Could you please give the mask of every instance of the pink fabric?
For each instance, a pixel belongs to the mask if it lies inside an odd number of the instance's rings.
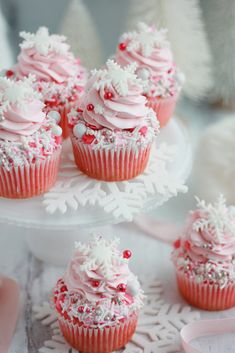
[[[19,311],[19,307],[20,301],[19,302],[20,294],[20,289],[18,284],[14,280],[4,277],[2,277],[0,285],[0,353],[7,353],[9,349],[12,338],[15,328],[18,316]]]
[[[181,331],[181,337],[182,345],[184,349],[185,353],[203,353],[195,348],[191,345],[191,341],[197,338],[206,336],[213,335],[223,334],[231,332],[235,333],[235,316],[230,318],[221,319],[205,320],[200,320],[194,323],[189,324],[184,327]]]

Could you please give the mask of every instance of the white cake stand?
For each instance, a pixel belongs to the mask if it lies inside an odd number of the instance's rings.
[[[20,200],[15,200],[0,198],[0,222],[7,223],[16,228],[16,233],[24,235],[33,254],[44,261],[60,264],[64,264],[71,252],[75,240],[84,238],[89,233],[98,227],[99,231],[105,234],[111,232],[107,226],[127,221],[132,221],[137,214],[147,212],[161,205],[179,192],[186,192],[188,188],[184,184],[191,170],[192,158],[191,148],[187,134],[181,122],[177,119],[173,119],[162,131],[153,149],[151,159],[145,173],[141,176],[127,182],[111,183],[101,182],[91,179],[78,171],[73,161],[69,142],[65,143],[61,170],[55,187],[48,193],[42,196],[30,199]]]

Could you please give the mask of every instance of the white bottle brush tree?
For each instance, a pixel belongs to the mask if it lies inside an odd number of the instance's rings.
[[[97,32],[92,18],[83,0],[71,0],[68,7],[67,11],[61,25],[61,33],[65,35],[68,39],[68,43],[69,43],[74,54],[79,57],[87,68],[90,69],[98,67],[102,64],[102,57],[101,46]]]
[[[201,16],[201,12],[198,0],[130,0],[130,6],[126,28],[133,29],[139,21],[144,21],[149,24],[155,24],[157,28],[164,27],[168,29],[168,37],[170,41],[176,63],[185,75],[186,79],[183,89],[186,95],[194,99],[202,98],[207,94],[212,84],[211,71],[211,59],[209,47],[203,25]]]
[[[215,0],[211,1],[201,1],[205,22],[205,26],[207,31],[213,57],[213,68],[214,84],[211,93],[212,100],[228,108],[235,110],[235,4],[234,0]]]
[[[8,28],[7,29],[7,24],[0,8],[0,71],[4,69],[8,69],[12,66],[13,62],[13,58],[12,51],[11,51],[7,36],[7,32]]]

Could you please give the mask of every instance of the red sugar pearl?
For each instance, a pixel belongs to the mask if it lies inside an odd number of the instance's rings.
[[[119,50],[124,51],[126,48],[126,43],[123,42],[119,44]]]
[[[173,243],[174,248],[176,249],[180,248],[181,244],[181,241],[182,240],[178,239],[174,241],[176,242]]]
[[[78,312],[81,313],[85,312],[84,311],[84,307],[83,306],[79,306],[78,308]]]
[[[62,292],[66,292],[67,291],[67,287],[65,285],[61,287],[60,291]]]
[[[92,286],[96,288],[99,287],[100,283],[100,282],[95,280],[93,281],[92,282]]]
[[[124,250],[123,253],[123,258],[128,259],[132,256],[132,252],[129,250]]]
[[[113,93],[108,91],[106,93],[105,91],[104,98],[104,99],[109,100],[111,100],[113,97]]]
[[[94,105],[91,103],[87,105],[87,110],[89,111],[93,111],[94,109]]]
[[[126,285],[123,283],[119,284],[117,287],[118,291],[123,292],[127,291],[126,290]]]
[[[13,76],[14,76],[14,71],[10,70],[7,70],[6,73],[6,77],[9,78]]]
[[[88,134],[84,134],[82,137],[82,141],[86,144],[91,144],[95,138],[95,136],[93,135]]]

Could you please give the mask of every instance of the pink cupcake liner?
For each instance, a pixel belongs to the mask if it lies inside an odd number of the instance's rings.
[[[174,112],[176,104],[178,98],[177,94],[169,98],[147,97],[147,106],[151,108],[156,112],[158,121],[159,121],[160,125],[160,127],[164,127],[169,121]]]
[[[126,345],[133,335],[135,331],[137,323],[138,317],[135,313],[129,318],[122,322],[118,323],[114,326],[101,328],[87,328],[78,324],[74,324],[65,319],[61,315],[58,320],[61,332],[67,341],[72,347],[81,352],[86,353],[109,353],[120,349]]]
[[[60,162],[61,148],[58,148],[52,155],[43,160],[23,166],[16,167],[12,167],[10,170],[6,170],[2,165],[0,168],[0,195],[1,197],[17,199],[24,198],[28,198],[39,195],[45,192],[53,186],[57,178],[58,171]]]
[[[192,305],[201,309],[212,311],[219,310],[223,310],[228,309],[235,306],[235,284],[228,284],[226,287],[222,288],[218,285],[214,284],[208,284],[198,283],[194,280],[186,277],[183,273],[179,272],[177,274],[177,281],[180,292],[185,299]]]
[[[78,167],[82,172],[95,179],[107,181],[119,181],[131,179],[142,173],[146,168],[149,158],[151,148],[151,144],[144,148],[139,147],[113,150],[107,149],[102,149],[96,150],[92,149],[91,145],[80,142],[73,138],[72,137],[72,142],[75,161]]]

